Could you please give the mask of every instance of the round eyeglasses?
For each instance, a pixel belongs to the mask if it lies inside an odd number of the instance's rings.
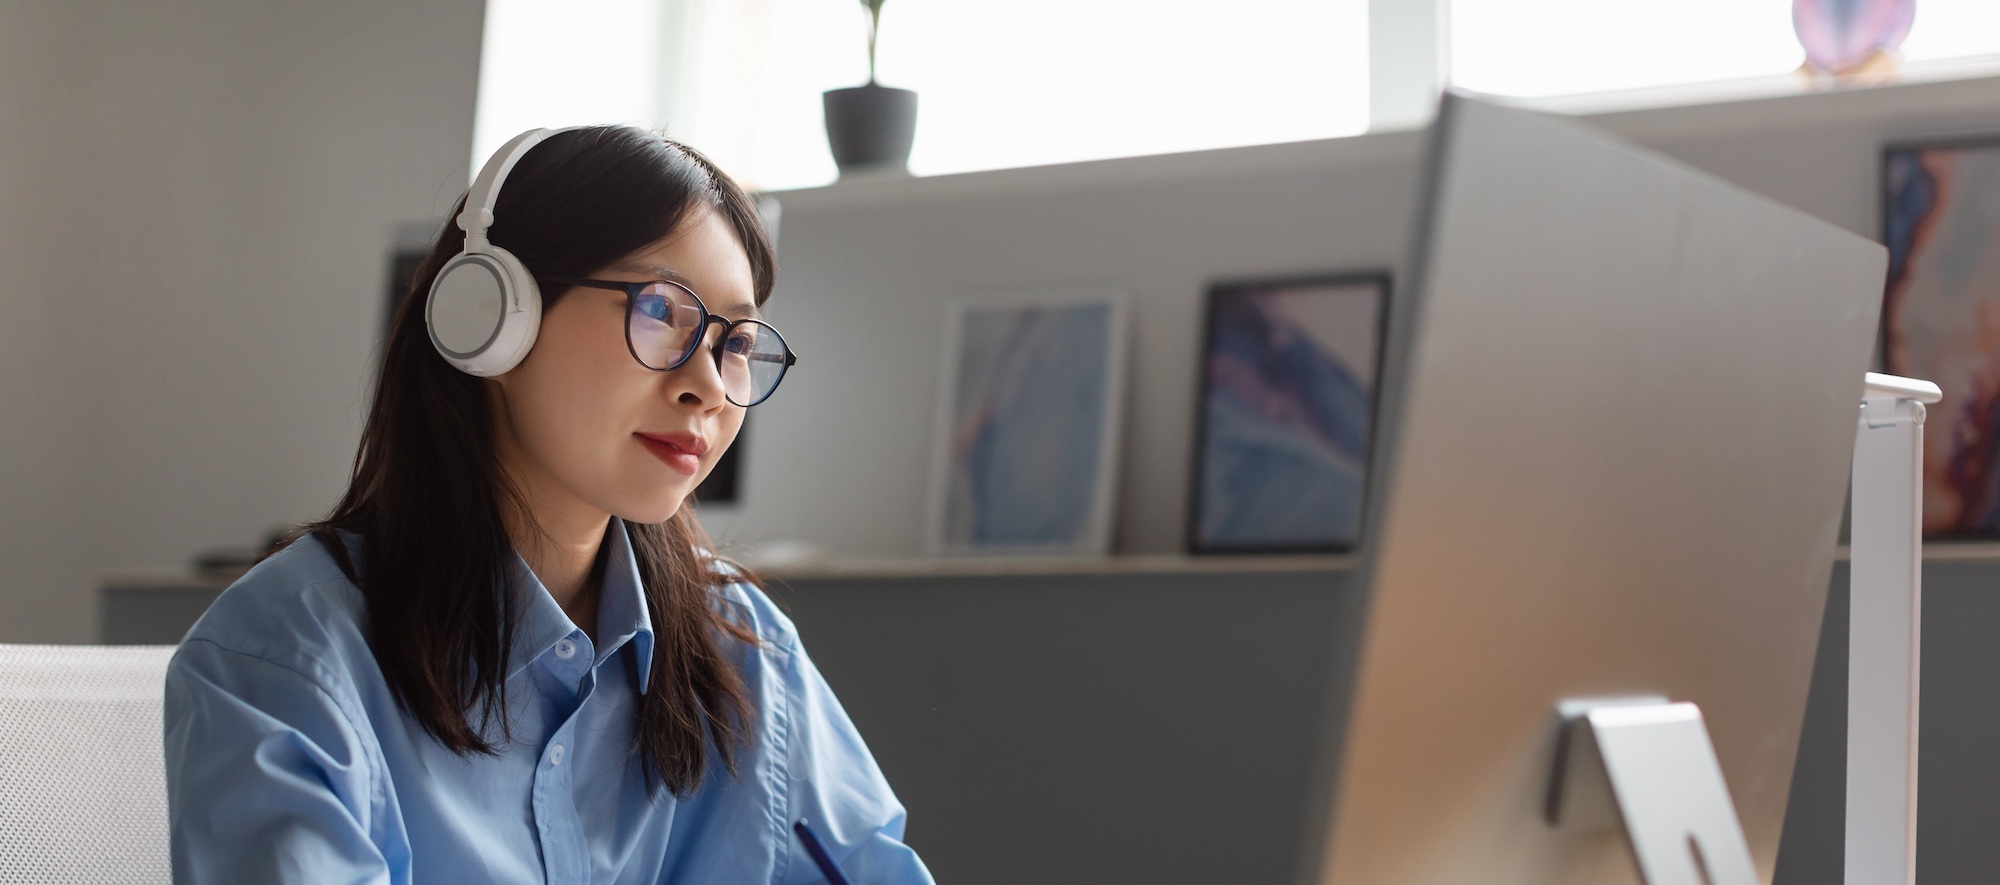
[[[797,358],[774,327],[754,319],[733,320],[710,313],[691,289],[672,281],[629,282],[585,279],[551,279],[551,283],[626,292],[628,299],[625,327],[628,350],[641,365],[660,372],[680,367],[699,349],[710,323],[722,324],[722,336],[712,350],[727,400],[737,406],[748,407],[761,403],[771,395]]]

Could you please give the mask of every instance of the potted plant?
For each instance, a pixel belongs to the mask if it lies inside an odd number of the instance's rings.
[[[865,85],[827,91],[823,95],[825,122],[830,149],[842,175],[861,171],[905,170],[914,137],[917,109],[917,94],[913,91],[878,85],[876,81],[876,49],[881,10],[885,0],[859,0],[869,16],[868,39],[869,80]]]

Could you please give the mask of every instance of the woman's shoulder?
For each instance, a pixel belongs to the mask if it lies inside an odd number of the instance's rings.
[[[753,633],[766,648],[787,653],[798,646],[798,638],[795,625],[758,583],[752,580],[744,570],[727,560],[715,559],[711,565],[723,580],[715,594],[717,602],[731,620]]]
[[[182,641],[183,652],[193,645],[210,646],[219,651],[258,659],[299,672],[324,687],[354,665],[372,665],[365,638],[365,604],[359,591],[321,540],[308,534],[264,559],[228,587],[201,617]],[[350,556],[357,541],[349,536]]]

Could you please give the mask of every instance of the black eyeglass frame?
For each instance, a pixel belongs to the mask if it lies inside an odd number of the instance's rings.
[[[754,319],[735,320],[709,312],[700,297],[684,284],[664,279],[635,282],[572,278],[558,278],[545,281],[564,286],[585,287],[624,292],[627,296],[627,304],[624,334],[629,354],[643,367],[653,371],[670,371],[684,365],[701,347],[711,323],[720,323],[723,327],[722,335],[711,349],[719,374],[723,355],[721,345],[737,325],[756,324],[777,337],[784,354],[779,376],[762,396],[750,403],[732,403],[748,409],[767,400],[780,385],[791,367],[797,364],[798,356],[792,351],[782,333],[768,323]],[[689,347],[666,367],[649,366],[638,354],[631,335],[631,316],[636,306],[637,297],[646,289],[656,285],[671,285],[687,294],[703,314],[701,328],[691,337]]]

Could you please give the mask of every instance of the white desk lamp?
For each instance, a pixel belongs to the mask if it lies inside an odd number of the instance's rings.
[[[1852,471],[1848,708],[1847,725],[1845,881],[1851,885],[1909,885],[1915,881],[1920,657],[1921,651],[1922,469],[1925,405],[1942,399],[1940,387],[1928,381],[1868,373],[1859,419]]]

